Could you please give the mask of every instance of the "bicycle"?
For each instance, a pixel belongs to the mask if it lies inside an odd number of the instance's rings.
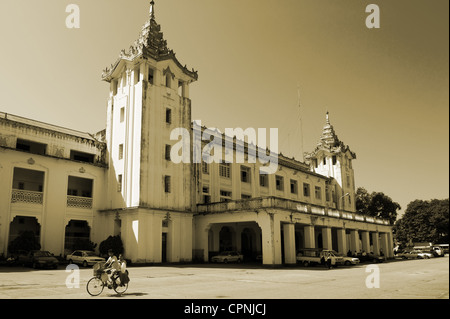
[[[109,285],[108,281],[110,269],[106,270],[104,268],[104,263],[98,263],[93,266],[93,276],[87,283],[86,288],[88,293],[92,296],[96,296],[100,295],[103,291],[106,286],[109,289],[113,289],[118,295],[125,293],[128,288],[128,282],[121,282],[119,273],[115,272],[111,277],[112,284],[111,282]]]

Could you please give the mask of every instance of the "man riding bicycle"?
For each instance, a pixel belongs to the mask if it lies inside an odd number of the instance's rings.
[[[112,285],[112,279],[117,271],[120,271],[121,269],[120,265],[117,258],[114,254],[113,250],[111,248],[108,252],[109,257],[107,261],[105,262],[104,267],[105,265],[105,270],[104,270],[108,275],[108,285]]]

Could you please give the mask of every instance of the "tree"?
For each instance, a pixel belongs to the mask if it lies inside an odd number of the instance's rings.
[[[381,192],[373,192],[369,195],[368,191],[364,188],[361,187],[357,189],[355,203],[356,207],[356,211],[361,214],[368,216],[380,218],[389,220],[390,224],[394,224],[397,218],[397,211],[401,209],[401,207],[398,203],[393,201],[390,197]]]
[[[430,201],[419,200],[415,200],[409,203],[405,212],[401,219],[395,224],[395,234],[396,240],[404,243],[417,242],[448,243],[449,237],[449,199],[439,200],[434,199]]]
[[[101,242],[99,246],[99,250],[101,255],[105,255],[107,254],[109,249],[113,250],[114,254],[118,255],[119,254],[123,254],[124,249],[123,247],[123,243],[120,236],[118,235],[116,236],[110,236],[105,240]]]
[[[38,250],[42,247],[41,246],[38,240],[33,231],[24,231],[23,233],[12,241],[11,242],[8,247],[8,251],[11,253],[14,253],[20,250],[29,251],[34,250]]]

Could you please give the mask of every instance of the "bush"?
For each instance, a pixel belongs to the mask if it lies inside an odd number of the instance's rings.
[[[113,249],[112,250],[116,256],[123,253],[124,252],[123,243],[120,236],[118,235],[116,236],[110,236],[105,240],[101,242],[99,246],[99,250],[101,255],[107,255],[109,249]]]
[[[11,253],[15,253],[21,250],[26,251],[36,250],[40,250],[41,246],[33,231],[25,231],[11,242],[8,247],[8,251]]]
[[[97,246],[98,245],[94,243],[87,238],[77,238],[74,243],[73,246],[73,250],[83,250],[94,251]]]

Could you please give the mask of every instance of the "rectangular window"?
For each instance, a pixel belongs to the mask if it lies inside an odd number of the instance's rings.
[[[334,156],[332,158],[332,164],[335,165],[337,164],[337,158],[338,157]]]
[[[202,189],[203,203],[205,204],[209,204],[211,201],[211,197],[209,193],[209,187],[203,187]]]
[[[165,193],[170,193],[171,191],[171,177],[169,176],[165,176],[164,179],[164,187]]]
[[[329,202],[330,200],[330,191],[328,186],[326,186],[325,195],[326,193],[326,201]]]
[[[346,177],[346,183],[347,187],[350,187],[351,185],[350,181],[350,177],[348,174]]]
[[[205,162],[202,162],[202,173],[205,174],[209,174],[209,164]]]
[[[124,151],[123,144],[120,144],[119,146],[118,155],[118,159],[121,160],[123,159],[123,153]]]
[[[315,198],[320,200],[321,198],[322,200],[321,187],[317,186],[315,186]]]
[[[171,158],[171,154],[170,156],[171,150],[171,145],[165,145],[165,158],[166,160],[170,160]]]
[[[298,192],[298,184],[296,180],[292,180],[291,178],[290,183],[290,192],[293,194],[297,194]]]
[[[148,80],[149,84],[153,85],[154,83],[154,70],[151,68],[149,68],[148,73]]]
[[[166,108],[166,122],[167,124],[171,124],[172,122],[172,110],[168,108]]]
[[[117,191],[120,192],[122,191],[122,174],[119,174],[118,177],[118,187]]]
[[[225,191],[221,190],[220,193],[220,201],[228,201],[232,200],[232,193],[229,191]]]
[[[45,144],[40,143],[27,140],[19,139],[18,137],[16,144],[16,149],[19,150],[39,155],[45,155],[46,153],[47,145]]]
[[[124,122],[125,114],[125,107],[122,107],[120,110],[120,122],[122,123]]]
[[[241,194],[241,199],[250,199],[253,197],[251,195],[245,194]]]
[[[241,166],[241,182],[250,183],[250,174],[251,172],[249,167]]]
[[[280,191],[283,191],[284,189],[284,178],[282,176],[278,176],[277,174],[276,179],[276,189]]]
[[[220,163],[219,166],[219,174],[221,177],[230,178],[231,174],[231,164],[229,163]]]
[[[323,160],[323,165],[326,165],[326,157],[324,157]]]
[[[171,86],[172,82],[172,75],[169,73],[168,73],[165,78],[165,85],[167,88],[171,88],[172,84]]]
[[[310,195],[310,185],[307,183],[303,183],[303,194],[305,197],[309,197]]]
[[[260,174],[260,186],[263,187],[268,187],[268,175],[266,174]]]
[[[313,159],[313,164],[315,168],[318,168],[318,160],[317,159]]]
[[[86,153],[72,150],[70,152],[70,159],[72,160],[90,163],[94,163],[94,159],[95,155],[93,154]]]

